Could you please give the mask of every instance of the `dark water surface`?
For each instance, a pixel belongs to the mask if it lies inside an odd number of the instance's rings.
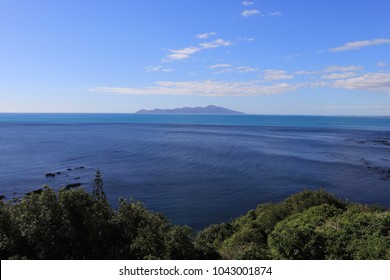
[[[189,225],[196,229],[200,229],[210,224],[227,221],[244,213],[261,202],[282,200],[289,195],[305,188],[317,189],[321,187],[352,201],[368,203],[379,203],[390,208],[390,118],[254,116],[133,115],[77,114],[0,114],[0,193],[8,198],[18,196],[47,184],[57,189],[68,184],[79,182],[90,191],[96,169],[102,170],[106,193],[111,203],[116,206],[119,197],[132,197],[143,202],[148,208],[164,213],[175,223]],[[58,171],[62,174],[47,178],[44,174]]]

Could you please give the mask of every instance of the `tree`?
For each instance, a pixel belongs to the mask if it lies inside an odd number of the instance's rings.
[[[273,259],[289,259],[294,260],[321,259],[325,259],[325,240],[318,232],[318,228],[322,225],[326,223],[329,219],[342,213],[342,211],[333,205],[324,204],[319,206],[314,206],[303,212],[292,215],[277,224],[268,239],[268,243]]]
[[[390,259],[390,211],[383,211],[377,210],[372,207],[370,209],[362,205],[352,205],[348,210],[341,215],[332,218],[319,229],[319,233],[323,236],[326,241],[326,254],[328,259],[342,259],[367,260]]]
[[[99,169],[96,172],[94,182],[93,190],[92,194],[94,198],[98,201],[104,201],[106,200],[106,196],[103,187],[103,181],[101,173]]]

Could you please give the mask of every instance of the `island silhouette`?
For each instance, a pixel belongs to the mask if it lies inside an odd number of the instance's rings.
[[[206,107],[187,107],[171,109],[159,109],[159,108],[151,110],[147,110],[143,109],[136,112],[136,114],[245,114],[245,113],[225,108],[212,105],[210,105]]]

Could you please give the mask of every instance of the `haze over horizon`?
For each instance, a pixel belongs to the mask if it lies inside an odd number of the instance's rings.
[[[390,115],[390,17],[390,2],[382,0],[342,1],[277,0],[229,1],[219,0],[113,1],[36,1],[6,0],[0,2],[0,34],[2,41],[0,48],[0,112],[73,112],[132,113],[141,109],[193,107],[212,104],[250,114],[335,115]]]

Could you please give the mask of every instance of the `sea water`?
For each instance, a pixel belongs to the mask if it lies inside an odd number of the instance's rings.
[[[362,203],[378,203],[390,208],[390,117],[330,117],[308,116],[216,115],[148,115],[126,114],[0,114],[0,194],[10,198],[23,195],[46,184],[56,189],[74,183],[80,183],[87,191],[91,191],[95,172],[99,168],[103,175],[104,187],[109,201],[115,207],[120,197],[139,199],[149,209],[163,213],[175,224],[187,224],[198,230],[214,223],[224,222],[241,215],[261,202],[279,201],[291,194],[302,190],[323,188],[345,199]],[[55,177],[46,177],[45,174],[59,172]]]

